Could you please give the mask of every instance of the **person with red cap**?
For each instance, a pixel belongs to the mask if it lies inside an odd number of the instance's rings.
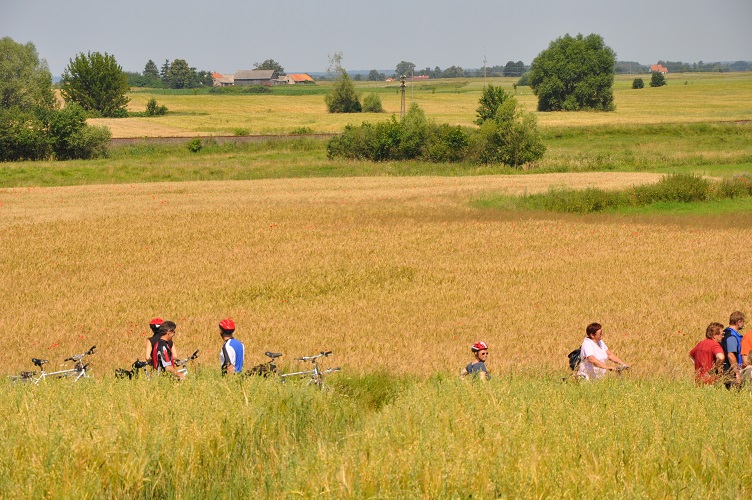
[[[488,347],[486,343],[480,340],[471,346],[471,350],[474,356],[475,360],[467,365],[466,367],[461,370],[460,376],[464,377],[471,374],[473,377],[485,380],[490,379],[490,376],[485,365],[488,354]]]
[[[238,374],[242,373],[244,358],[244,347],[242,343],[233,337],[235,329],[235,325],[233,320],[228,318],[219,322],[220,334],[223,340],[223,345],[220,354],[220,360],[222,367],[222,374]]]

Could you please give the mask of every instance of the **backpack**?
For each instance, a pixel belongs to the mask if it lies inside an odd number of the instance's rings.
[[[577,370],[581,362],[581,349],[579,348],[574,350],[568,354],[569,364],[570,369],[573,371]]]

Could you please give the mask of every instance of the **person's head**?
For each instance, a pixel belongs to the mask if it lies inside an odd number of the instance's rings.
[[[486,361],[488,354],[488,347],[486,343],[480,340],[471,346],[471,350],[476,358],[480,361]]]
[[[220,335],[224,338],[232,337],[235,330],[235,325],[232,319],[227,318],[219,322]]]
[[[176,324],[171,321],[164,321],[157,330],[157,334],[163,339],[167,340],[171,340],[175,333],[176,328]]]
[[[151,320],[149,326],[153,333],[156,334],[160,326],[163,324],[164,320],[161,320],[163,319],[157,317]]]
[[[595,322],[590,324],[586,328],[586,336],[592,340],[597,341],[601,339],[603,334],[602,329],[602,324]]]
[[[739,328],[743,327],[745,320],[745,316],[743,312],[739,311],[735,311],[731,313],[729,321],[729,326],[734,327],[739,332]]]
[[[714,322],[709,324],[706,330],[706,338],[715,340],[720,343],[721,338],[723,337],[724,326],[718,322]]]

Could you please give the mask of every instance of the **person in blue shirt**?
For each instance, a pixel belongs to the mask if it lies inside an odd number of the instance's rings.
[[[233,337],[235,326],[233,319],[222,319],[219,324],[220,334],[224,342],[220,354],[220,360],[222,367],[222,374],[238,374],[242,373],[244,358],[244,347],[242,343]]]
[[[730,316],[729,325],[724,331],[724,335],[721,344],[725,356],[724,367],[728,380],[726,383],[727,388],[740,385],[742,366],[744,361],[741,355],[741,349],[742,337],[741,332],[744,326],[745,320],[745,314],[739,311],[733,311]]]
[[[460,376],[463,377],[470,375],[475,378],[484,379],[482,380],[490,379],[490,376],[485,365],[488,355],[488,347],[485,342],[479,341],[472,345],[471,350],[474,356],[475,360],[467,365],[466,367],[461,370]]]

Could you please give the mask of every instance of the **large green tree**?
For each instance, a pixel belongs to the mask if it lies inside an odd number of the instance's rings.
[[[278,75],[285,75],[284,69],[278,62],[273,59],[268,59],[260,63],[254,63],[254,68],[260,70],[272,70],[276,71]]]
[[[414,63],[403,60],[396,65],[395,73],[397,78],[399,78],[403,75],[407,76],[411,76],[411,74],[415,67]]]
[[[193,87],[193,83],[196,78],[195,68],[191,68],[185,60],[181,59],[174,59],[170,65],[167,74],[167,80],[169,83],[170,88],[179,89],[189,88]]]
[[[54,157],[58,159],[90,158],[106,154],[105,146],[110,137],[109,129],[105,127],[91,127],[86,124],[86,112],[75,104],[70,104],[60,111],[52,89],[51,75],[45,62],[40,60],[32,43],[21,44],[4,37],[0,42],[0,161],[40,160]]]
[[[130,100],[126,95],[129,89],[127,76],[113,56],[106,53],[90,52],[86,54],[80,53],[70,61],[61,78],[61,93],[67,102],[75,102],[88,112],[94,111],[105,117],[127,116],[126,106]]]
[[[533,91],[538,97],[538,111],[573,111],[585,109],[611,111],[615,109],[613,93],[614,71],[616,56],[613,50],[605,44],[601,36],[593,33],[585,37],[579,33],[575,38],[567,34],[550,43],[549,47],[538,55],[532,63],[530,73],[530,85]]]
[[[4,109],[17,108],[24,111],[35,109],[55,109],[56,102],[52,88],[52,77],[45,61],[40,59],[33,43],[19,44],[9,37],[0,38],[0,108]]]

